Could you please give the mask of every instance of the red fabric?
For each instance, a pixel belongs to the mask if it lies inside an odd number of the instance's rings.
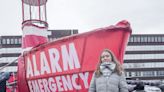
[[[24,59],[21,55],[18,60],[18,66],[17,79],[18,91],[21,92],[30,92],[28,88],[27,83],[25,76],[25,72]]]
[[[21,91],[19,92],[29,92],[30,89],[32,91],[31,92],[35,90],[42,91],[49,91],[51,92],[55,90],[55,91],[60,92],[58,91],[67,92],[87,92],[88,90],[89,84],[94,70],[95,70],[99,60],[99,57],[103,49],[110,49],[116,56],[121,63],[123,63],[123,59],[126,45],[127,45],[128,39],[131,33],[131,29],[129,23],[126,21],[121,21],[115,26],[111,26],[104,28],[97,29],[93,31],[86,33],[77,35],[70,37],[65,38],[46,44],[43,45],[34,49],[28,53],[24,55],[25,64],[21,59],[22,64],[18,63],[19,68],[18,73],[19,71],[18,80],[20,81],[18,86]],[[75,64],[73,69],[72,70],[69,66],[67,70],[64,66],[64,59],[65,54],[63,54],[62,50],[64,51],[66,50],[70,54],[69,48],[73,48],[70,46],[74,46],[76,53],[77,51],[77,56],[79,60],[80,66],[80,68],[75,68]],[[61,73],[60,71],[52,72],[55,67],[51,67],[50,57],[50,53],[48,51],[51,49],[55,50],[57,54],[58,52],[59,56],[59,57],[56,62],[58,63],[61,68]],[[44,70],[43,74],[41,74],[41,69],[43,72],[41,65],[47,65],[49,66],[45,69],[50,69],[50,73]],[[68,85],[71,87],[65,87],[66,84],[65,79],[70,83],[72,83]],[[57,57],[58,55],[53,53],[53,57]],[[35,71],[39,73],[39,75],[35,75]],[[28,75],[25,82],[25,74],[23,73],[26,73],[26,77]],[[86,77],[86,80],[81,77],[81,76]],[[33,71],[29,74],[30,69]],[[70,58],[72,57],[76,57],[74,56],[70,56]],[[28,83],[28,88],[27,85],[27,81]],[[23,85],[20,83],[24,83]],[[55,58],[54,61],[55,63]]]
[[[48,41],[47,37],[40,36],[32,35],[25,35],[27,36],[23,37],[22,41],[23,40],[22,48],[24,49],[28,47],[34,47],[38,45],[42,44]]]

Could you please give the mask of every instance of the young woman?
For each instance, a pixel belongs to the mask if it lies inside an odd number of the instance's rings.
[[[99,63],[96,70],[93,75],[90,85],[89,90],[89,92],[128,92],[128,90],[126,80],[124,75],[122,66],[121,65],[118,60],[117,60],[115,56],[110,50],[106,49],[101,53],[101,54]]]

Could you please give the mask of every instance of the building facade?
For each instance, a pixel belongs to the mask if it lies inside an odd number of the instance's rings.
[[[7,64],[10,63],[16,59],[17,59],[21,52],[21,36],[1,36],[0,39],[0,68],[1,68]],[[0,71],[1,72],[16,72],[17,70],[17,61],[13,63],[1,70]]]
[[[132,35],[129,40],[124,59],[124,67],[126,72],[125,73],[127,77],[128,78],[144,80],[163,80],[164,78],[164,34],[150,34],[148,35]]]

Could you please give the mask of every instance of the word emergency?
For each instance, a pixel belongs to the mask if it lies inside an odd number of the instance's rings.
[[[82,85],[84,85],[83,89],[84,88],[88,88],[89,86],[88,82],[89,72],[84,72],[86,73],[81,73],[77,74],[69,75],[62,76],[50,77],[47,79],[42,79],[32,80],[28,81],[28,85],[29,85],[30,92],[58,92],[67,91],[78,90],[82,89]],[[78,83],[79,80],[83,82],[82,83]]]

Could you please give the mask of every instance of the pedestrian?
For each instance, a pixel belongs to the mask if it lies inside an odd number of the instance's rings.
[[[113,52],[107,49],[104,49],[100,56],[99,64],[98,64],[97,68],[94,73],[92,77],[89,89],[89,92],[128,92],[128,88],[125,77],[123,71],[123,69],[121,65],[118,60],[117,61],[115,54],[114,56]]]
[[[136,86],[134,88],[135,91],[132,92],[145,92],[144,87],[144,86],[143,82],[138,82]]]

